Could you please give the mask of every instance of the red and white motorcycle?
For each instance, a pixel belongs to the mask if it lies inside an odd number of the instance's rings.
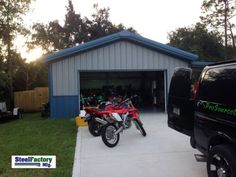
[[[108,111],[103,111],[103,116],[106,121],[106,122],[103,127],[101,132],[101,136],[104,143],[109,147],[114,147],[118,144],[120,136],[120,132],[131,127],[131,122],[133,122],[138,130],[140,131],[143,136],[146,136],[146,132],[143,127],[143,125],[139,117],[138,111],[137,110],[132,103],[131,99],[129,98],[123,101],[124,107],[120,109]],[[97,121],[99,121],[99,118],[96,118]],[[103,122],[104,124],[104,119]]]

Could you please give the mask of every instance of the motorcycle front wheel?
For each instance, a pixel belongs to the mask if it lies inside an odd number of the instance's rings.
[[[143,127],[141,122],[137,119],[134,119],[134,124],[135,122],[136,127],[141,133],[143,136],[146,136],[146,132]]]
[[[116,146],[118,144],[120,135],[118,134],[120,133],[116,134],[115,133],[118,129],[116,125],[114,124],[109,124],[105,125],[102,129],[101,136],[103,141],[105,145],[111,148]]]

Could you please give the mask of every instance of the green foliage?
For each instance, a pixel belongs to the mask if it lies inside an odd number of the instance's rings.
[[[94,6],[93,6],[96,12],[97,13],[92,14],[92,19],[90,23],[90,27],[88,31],[90,36],[89,40],[93,40],[98,38],[104,36],[118,32],[123,30],[127,30],[135,33],[137,31],[132,28],[133,27],[127,28],[121,24],[116,25],[112,23],[109,19],[109,8],[103,8],[99,9],[98,4],[94,4]]]
[[[24,36],[27,32],[27,30],[23,25],[22,15],[23,15],[29,10],[29,6],[31,2],[31,0],[1,0],[0,3],[0,73],[0,80],[2,81],[0,84],[1,91],[0,94],[0,98],[2,95],[6,98],[7,97],[9,98],[8,102],[12,105],[13,99],[13,80],[16,67],[15,66],[20,57],[18,53],[16,51],[13,45],[13,42],[16,36],[20,34]]]
[[[202,5],[201,8],[204,15],[205,13],[205,16],[201,16],[201,18],[205,23],[210,25],[215,28],[220,28],[224,26],[225,18],[225,14],[227,22],[234,14],[234,12],[236,8],[236,1],[234,0],[204,0]]]
[[[47,68],[42,64],[38,61],[28,63],[17,53],[15,48],[13,44],[15,39],[17,35],[21,35],[25,36],[29,31],[24,26],[22,16],[28,11],[31,0],[1,0],[0,3],[0,101],[7,101],[8,105],[13,101],[13,91],[33,89],[34,87],[47,85]],[[36,27],[41,30],[42,26],[39,25]],[[40,35],[44,36],[43,31]],[[50,25],[56,28],[56,25]],[[9,98],[9,100],[6,99]]]
[[[70,47],[75,45],[80,44],[89,40],[89,37],[87,32],[88,30],[88,24],[90,23],[88,19],[82,19],[80,14],[76,14],[71,0],[68,1],[69,4],[67,8],[67,13],[65,16],[65,21],[63,29],[65,33],[63,42],[65,43],[65,47]]]
[[[19,66],[15,74],[13,87],[14,85],[14,91],[18,91],[29,90],[33,89],[36,87],[46,87],[48,84],[48,75],[47,77],[48,71],[47,66],[42,63],[38,60],[28,63],[24,62],[19,62],[18,65]]]
[[[236,0],[204,0],[201,8],[204,15],[200,17],[202,22],[207,25],[207,26],[212,28],[212,30],[215,30],[219,32],[224,40],[226,48],[229,44],[235,48],[235,39],[236,37],[233,32],[235,27],[235,24],[231,23],[233,18],[236,14],[235,9],[236,11]]]
[[[198,55],[200,60],[209,61],[215,61],[220,60],[223,58],[224,54],[224,50],[221,40],[222,42],[221,38],[218,33],[214,32],[211,32],[207,30],[206,26],[198,22],[195,26],[187,28],[188,27],[179,28],[175,31],[170,32],[168,35],[169,41],[169,45],[188,51],[194,53]]]
[[[3,44],[7,45],[9,41],[12,43],[13,40],[17,34],[26,34],[27,30],[22,24],[23,24],[22,15],[23,15],[29,10],[29,6],[31,2],[31,0],[1,0],[0,3],[0,39],[2,40],[2,44]]]
[[[86,17],[82,18],[80,14],[75,13],[73,5],[71,0],[68,0],[67,12],[65,16],[65,21],[64,25],[60,25],[58,21],[53,21],[48,24],[43,24],[37,23],[33,25],[32,40],[28,44],[30,48],[34,48],[36,46],[42,47],[45,51],[49,52],[66,48],[81,44],[110,34],[124,30],[128,30],[132,32],[137,32],[132,28],[127,28],[120,24],[116,25],[112,23],[109,19],[109,8],[99,8],[97,4],[94,5],[95,12],[90,19]]]
[[[235,17],[236,0],[218,0],[220,1],[212,0],[203,0],[202,8],[203,16],[200,17],[202,23],[198,23],[193,27],[189,27],[179,28],[175,31],[170,32],[169,35],[170,45],[195,53],[199,55],[200,60],[211,61],[216,61],[225,59],[230,58],[235,58],[236,56],[235,40],[236,36],[233,33],[235,26],[231,21]]]

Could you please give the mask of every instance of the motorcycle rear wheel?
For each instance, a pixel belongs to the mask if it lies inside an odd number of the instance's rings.
[[[136,127],[141,133],[143,136],[146,136],[146,132],[143,127],[141,122],[137,119],[134,119],[134,124],[135,122]]]
[[[118,144],[120,135],[118,134],[120,133],[116,134],[115,133],[118,129],[116,125],[114,124],[108,124],[106,125],[102,128],[101,135],[103,141],[105,145],[111,148],[116,146]]]
[[[92,119],[88,121],[88,125],[89,131],[93,136],[96,136],[94,137],[100,136],[101,132],[101,127],[102,125],[96,121],[94,117]]]

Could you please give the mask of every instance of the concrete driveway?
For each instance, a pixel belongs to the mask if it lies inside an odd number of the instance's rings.
[[[143,137],[134,125],[129,129],[121,133],[120,140],[117,146],[113,148],[107,147],[102,141],[101,137],[93,137],[89,132],[87,127],[81,127],[78,129],[77,142],[73,172],[73,177],[191,177],[207,177],[206,164],[196,161],[193,155],[199,152],[191,148],[189,142],[189,137],[181,134],[167,127],[167,115],[163,113],[141,113],[140,116],[144,124],[144,127],[147,133],[147,137]]]

